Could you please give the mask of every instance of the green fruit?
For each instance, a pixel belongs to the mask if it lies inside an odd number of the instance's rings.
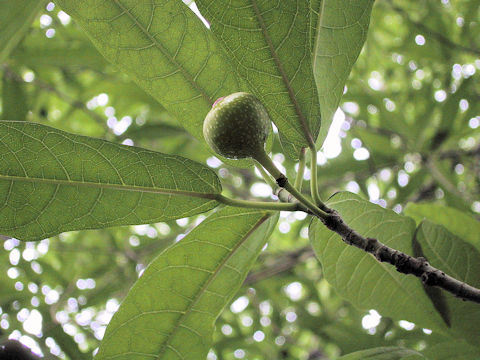
[[[265,142],[271,128],[271,121],[266,109],[260,101],[254,95],[242,92],[238,92],[217,100],[208,114],[205,119],[203,127],[203,133],[207,143],[217,153],[227,158],[236,159],[247,158],[251,157],[256,158],[258,154],[265,154],[264,148]]]

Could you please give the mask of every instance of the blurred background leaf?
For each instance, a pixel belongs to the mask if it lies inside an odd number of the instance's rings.
[[[13,2],[7,1],[0,3],[0,22],[2,25],[0,32],[0,62],[3,62],[10,54],[15,47],[22,39],[29,30],[32,22],[40,11],[45,5],[47,1],[23,0]]]
[[[378,360],[418,360],[425,359],[425,357],[419,353],[415,351],[409,349],[395,348],[376,348],[374,349],[370,349],[357,352],[340,357],[339,360],[356,360],[367,359]]]

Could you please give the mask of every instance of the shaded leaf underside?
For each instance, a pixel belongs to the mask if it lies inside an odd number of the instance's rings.
[[[166,250],[155,259],[129,293],[107,328],[97,359],[187,359],[196,360],[205,358],[211,345],[211,337],[216,319],[238,289],[276,224],[278,216],[271,217],[267,212],[226,207],[210,216],[179,242]]]

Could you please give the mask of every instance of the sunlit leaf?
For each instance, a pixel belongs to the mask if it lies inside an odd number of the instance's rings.
[[[198,0],[197,3],[201,12],[211,24],[211,30],[223,45],[237,72],[245,78],[251,91],[260,98],[267,108],[272,119],[286,140],[298,146],[307,146],[315,141],[320,127],[320,108],[312,72],[311,54],[312,50],[312,39],[317,23],[319,1],[237,1],[229,6],[214,0]]]
[[[110,323],[96,359],[120,359],[205,359],[211,344],[211,338],[216,318],[235,294],[276,224],[278,217],[265,212],[227,207],[211,215],[179,242],[164,251],[152,262],[131,290]]]
[[[478,221],[471,215],[451,207],[436,204],[424,203],[420,204],[412,203],[408,203],[405,209],[405,214],[415,219],[418,224],[424,219],[427,219],[435,223],[443,226],[452,233],[467,242],[475,246],[480,251],[480,222]]]
[[[46,1],[30,0],[17,0],[15,1],[4,1],[0,2],[0,63],[4,61],[15,47],[22,39],[28,30],[35,17],[40,10],[46,3]]]
[[[133,78],[138,84],[162,104],[171,114],[175,116],[188,131],[205,144],[202,131],[204,118],[217,98],[235,92],[245,89],[229,62],[225,60],[223,50],[216,45],[211,33],[194,13],[179,0],[140,0],[119,0],[100,2],[93,0],[58,0],[58,4],[84,29],[103,56]]]
[[[418,278],[399,273],[393,266],[379,262],[370,255],[352,246],[346,245],[337,234],[330,231],[318,220],[314,219],[310,226],[309,235],[314,250],[322,265],[326,279],[335,288],[338,293],[357,307],[363,309],[376,309],[380,314],[394,319],[411,321],[421,326],[433,329],[445,330],[445,324],[435,309],[432,303],[424,291],[421,282]],[[415,230],[415,224],[410,218],[402,216],[362,199],[354,194],[343,192],[335,195],[328,201],[328,205],[338,211],[346,223],[365,237],[372,237],[400,251],[413,255],[412,242]]]
[[[314,54],[313,69],[320,100],[322,120],[322,126],[318,141],[321,145],[326,137],[328,130],[341,99],[346,81],[366,39],[370,16],[374,0],[361,0],[353,2],[349,0],[323,0]]]
[[[480,253],[471,245],[465,242],[448,231],[444,227],[425,220],[420,225],[416,234],[416,240],[421,248],[422,255],[426,257],[429,262],[449,275],[479,289],[480,285]],[[451,326],[450,331],[455,332],[455,335],[464,339],[473,344],[478,344],[478,335],[480,332],[480,307],[477,303],[462,301],[450,293],[444,292],[444,297],[446,298]]]
[[[189,216],[209,210],[218,205],[213,196],[221,191],[221,186],[215,173],[203,165],[175,155],[167,155],[135,147],[120,145],[97,139],[74,135],[39,124],[0,120],[0,234],[12,236],[22,240],[37,240],[69,230],[101,228],[119,225],[150,223]]]

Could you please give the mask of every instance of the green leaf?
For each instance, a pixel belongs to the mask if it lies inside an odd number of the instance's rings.
[[[416,172],[410,174],[410,177],[407,185],[403,187],[397,187],[397,195],[394,201],[400,204],[405,203],[409,200],[414,198],[420,188],[425,187],[426,178],[430,176],[427,168],[423,167]]]
[[[353,2],[349,0],[323,0],[314,54],[313,71],[320,99],[322,126],[318,141],[321,146],[325,138],[343,93],[345,84],[352,68],[366,40],[372,7],[375,0],[361,0]]]
[[[338,360],[363,360],[367,359],[376,360],[415,360],[426,359],[423,355],[413,350],[399,347],[379,347],[355,352],[338,358]]]
[[[405,214],[413,218],[418,224],[425,218],[435,223],[443,226],[452,233],[476,247],[480,252],[480,222],[469,214],[461,211],[454,208],[435,204],[424,203],[422,204],[408,203],[404,211]]]
[[[81,43],[75,42],[69,42],[65,44],[58,42],[53,43],[49,42],[40,45],[34,44],[27,47],[18,47],[11,57],[16,62],[27,66],[33,68],[40,66],[46,66],[66,68],[84,68],[103,69],[107,63],[105,60],[91,44],[90,42]]]
[[[467,78],[460,84],[454,93],[450,95],[443,105],[442,109],[440,122],[437,130],[437,134],[441,133],[445,134],[444,135],[443,141],[451,134],[451,130],[455,122],[456,117],[460,111],[459,102],[464,98],[469,96],[471,86],[473,85],[474,80],[471,78]],[[431,149],[436,149],[433,145],[431,143]]]
[[[30,0],[19,0],[15,1],[4,1],[0,2],[0,63],[7,59],[12,50],[14,49],[24,36],[29,29],[32,22],[39,11],[46,3],[46,1]]]
[[[479,349],[477,343],[477,346],[473,346],[467,342],[460,339],[452,341],[446,341],[436,344],[430,345],[424,350],[422,352],[428,359],[437,360],[478,360]]]
[[[237,291],[261,250],[278,220],[278,216],[272,216],[268,212],[226,207],[210,216],[179,242],[168,248],[153,261],[131,290],[109,324],[96,359],[168,359],[205,359],[211,344],[211,338],[216,319]]]
[[[239,0],[227,6],[214,0],[198,0],[196,2],[201,12],[211,23],[211,30],[223,45],[237,72],[247,81],[249,88],[266,106],[272,119],[285,139],[296,146],[307,146],[315,142],[321,123],[319,102],[312,71],[311,55],[312,49],[312,33],[317,22],[319,1],[261,1]]]
[[[120,145],[97,139],[74,135],[39,124],[0,120],[0,234],[11,236],[24,240],[37,240],[66,231],[84,229],[102,228],[121,225],[150,223],[185,217],[204,212],[218,205],[214,195],[221,192],[221,186],[215,173],[207,167],[179,156],[167,155],[135,147]]]
[[[165,123],[158,123],[156,124],[147,124],[140,126],[130,126],[126,132],[122,134],[122,138],[143,139],[154,139],[171,138],[177,136],[183,136],[191,141],[192,138],[187,134],[183,128]]]
[[[48,322],[49,319],[51,319],[51,315],[49,314],[47,306],[43,306],[38,309],[41,313],[44,320],[43,321],[47,323],[45,327],[45,332],[44,336],[49,337],[54,339],[56,343],[67,356],[72,360],[86,360],[91,359],[91,355],[80,351],[78,343],[74,341],[74,339],[64,331],[62,325],[57,322],[52,321]]]
[[[212,39],[212,34],[195,14],[179,0],[114,0],[99,3],[95,0],[58,0],[58,4],[84,29],[103,56],[133,78],[138,84],[162,104],[192,135],[205,144],[202,131],[204,118],[217,98],[234,92],[241,91],[244,87],[227,61],[225,61],[223,52]],[[236,165],[242,164],[236,160]]]
[[[422,327],[439,330],[445,330],[446,326],[428,297],[424,291],[420,280],[414,276],[398,273],[394,267],[388,264],[378,262],[373,256],[354,247],[346,245],[337,234],[330,231],[318,220],[314,219],[310,226],[309,236],[314,250],[322,265],[326,279],[335,288],[338,293],[360,309],[375,309],[384,316],[399,320],[407,320],[415,323]],[[413,255],[412,242],[415,230],[415,224],[410,218],[399,215],[392,211],[371,203],[354,194],[343,192],[335,194],[328,202],[328,206],[338,210],[343,219],[350,227],[366,237],[376,238],[383,243],[407,254]]]
[[[367,129],[356,126],[352,130],[352,135],[356,136],[360,138],[364,145],[373,155],[384,156],[391,158],[395,158],[398,156],[399,150],[393,147],[390,136],[377,132],[372,131],[372,129]]]
[[[465,242],[451,233],[442,226],[437,225],[427,220],[422,222],[418,228],[416,235],[416,240],[420,246],[422,254],[432,265],[458,280],[463,281],[472,286],[480,288],[480,253],[471,245]],[[450,331],[456,336],[464,339],[473,344],[478,344],[480,329],[480,306],[475,303],[463,301],[457,298],[453,295],[445,292],[444,295],[448,307],[451,326]]]
[[[12,75],[10,71],[4,70],[2,82],[2,94],[1,98],[2,110],[2,114],[1,118],[6,120],[13,119],[25,121],[28,111],[27,99],[26,96],[23,81],[18,81],[14,75]]]

